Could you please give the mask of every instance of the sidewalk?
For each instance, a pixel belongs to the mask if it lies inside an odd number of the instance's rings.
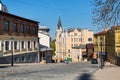
[[[120,66],[118,66],[111,64],[107,62],[105,65],[106,66],[102,69],[97,70],[94,74],[93,72],[93,79],[96,80],[120,80]]]

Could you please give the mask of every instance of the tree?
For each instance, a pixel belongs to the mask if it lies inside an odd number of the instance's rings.
[[[102,28],[108,28],[113,26],[117,26],[120,25],[120,21],[119,23],[120,17],[120,0],[94,0],[93,3],[94,7],[93,12],[93,22],[94,26],[96,26],[101,29]]]
[[[51,46],[52,50],[53,48],[52,53],[53,57],[55,54],[56,47],[55,44],[55,40],[56,42],[55,38],[53,41],[52,39]]]

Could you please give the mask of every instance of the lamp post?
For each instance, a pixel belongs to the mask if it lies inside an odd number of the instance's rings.
[[[12,49],[11,58],[11,66],[13,66],[13,38],[11,38],[12,42],[11,40],[11,51]]]
[[[38,64],[40,61],[40,38],[38,38]]]
[[[100,41],[101,52],[100,55],[100,61],[101,65],[100,66],[102,70],[103,67],[103,56],[102,51],[102,47],[103,43],[102,45],[103,39],[101,36]]]

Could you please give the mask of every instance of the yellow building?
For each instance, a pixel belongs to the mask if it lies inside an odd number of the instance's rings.
[[[115,27],[111,27],[111,29],[107,30],[94,34],[94,53],[97,54],[102,52],[103,53],[107,54],[107,56],[106,56],[108,61],[114,64],[116,64],[117,60],[118,60],[118,56],[120,56],[120,26],[113,26]],[[100,40],[102,37],[102,43]]]
[[[95,35],[94,33],[94,56],[92,57],[96,58],[97,54],[103,53],[101,54],[106,55],[107,55],[106,44],[106,36],[107,30],[104,30],[104,31],[96,33]],[[96,57],[95,55],[96,53]]]
[[[113,27],[109,30],[108,31],[106,37],[107,37],[106,41],[107,45],[107,48],[108,58],[111,63],[115,63],[117,59],[117,55],[118,57],[120,54],[120,26],[115,26]]]

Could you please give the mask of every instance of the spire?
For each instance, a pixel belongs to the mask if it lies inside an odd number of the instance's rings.
[[[62,27],[60,16],[59,17],[57,27],[57,29],[61,29],[59,28]]]

